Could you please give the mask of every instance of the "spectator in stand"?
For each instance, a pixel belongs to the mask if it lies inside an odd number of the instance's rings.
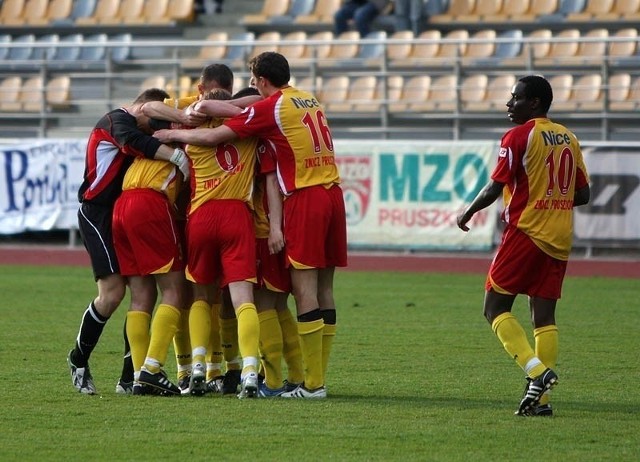
[[[392,1],[388,0],[346,0],[336,12],[334,16],[335,26],[335,35],[337,36],[350,29],[350,21],[352,21],[355,27],[359,31],[361,37],[364,37],[370,33],[372,24],[376,17],[382,14],[388,14],[392,7]]]

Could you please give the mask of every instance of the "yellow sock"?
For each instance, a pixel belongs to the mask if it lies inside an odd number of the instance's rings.
[[[291,384],[302,383],[304,379],[304,373],[300,340],[297,323],[289,309],[278,311],[278,317],[282,333],[283,345],[283,356],[288,370],[287,379]]]
[[[553,369],[557,365],[558,351],[559,351],[558,347],[559,343],[558,338],[558,330],[556,325],[550,325],[534,329],[535,347],[535,354],[546,366]],[[548,404],[550,400],[550,393],[546,392],[540,399],[540,404]]]
[[[332,347],[332,344],[336,334],[336,324],[325,324],[323,329],[322,346],[322,354],[323,376],[323,384],[326,383],[326,378],[328,367],[328,365]]]
[[[307,389],[312,390],[323,386],[322,353],[323,335],[324,321],[321,319],[309,322],[298,322],[298,327],[305,370],[305,377],[304,382]]]
[[[534,378],[542,374],[546,368],[544,364],[536,357],[534,352],[529,343],[525,332],[515,317],[510,312],[506,312],[495,318],[492,324],[492,328],[507,352],[525,372],[529,377]]]
[[[178,380],[188,375],[191,368],[191,347],[189,329],[189,310],[180,310],[180,318],[178,322],[177,329],[173,341],[176,358]]]
[[[211,307],[206,301],[198,300],[192,304],[189,317],[189,323],[190,339],[192,351],[192,364],[199,363],[206,364],[206,351],[208,346],[211,327]]]
[[[260,323],[255,305],[252,303],[242,303],[236,311],[238,327],[238,349],[243,361],[243,367],[242,374],[244,375],[250,372],[257,372],[258,359],[259,355]]]
[[[213,379],[222,375],[221,371],[221,367],[223,355],[221,346],[220,325],[220,319],[219,317],[221,305],[218,303],[214,303],[211,308],[211,328],[209,340],[209,345],[207,351],[207,381],[213,380]]]
[[[170,343],[176,332],[181,313],[178,309],[173,306],[166,304],[160,304],[157,308],[151,326],[151,338],[144,365],[149,372],[156,373],[162,368],[166,360]]]
[[[240,364],[238,360],[239,355],[238,342],[238,322],[236,317],[232,318],[226,319],[220,319],[221,333],[221,341],[223,356],[226,362],[227,371],[228,370],[240,369]]]
[[[282,371],[282,352],[283,348],[282,333],[277,313],[275,309],[269,309],[258,314],[260,325],[260,353],[264,370],[265,382],[267,386],[272,389],[280,388],[283,382]]]
[[[139,311],[127,311],[126,331],[129,342],[134,372],[139,372],[144,362],[149,345],[150,335],[149,331],[151,320],[151,315],[145,312]]]

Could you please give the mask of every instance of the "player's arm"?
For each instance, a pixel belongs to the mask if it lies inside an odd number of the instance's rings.
[[[469,230],[468,223],[475,213],[493,204],[500,196],[504,187],[504,184],[491,180],[478,194],[469,206],[457,218],[458,227],[465,232]]]
[[[270,229],[268,241],[269,250],[271,254],[275,254],[281,251],[284,247],[284,236],[282,230],[282,207],[283,209],[282,199],[275,171],[265,175],[265,187],[269,211],[269,221]]]
[[[588,183],[587,185],[581,188],[576,190],[574,194],[574,201],[573,203],[574,207],[584,205],[588,203],[590,199],[590,187]]]
[[[208,116],[195,110],[192,104],[183,110],[172,107],[160,101],[152,101],[143,104],[142,111],[147,117],[154,119],[165,120],[190,126],[197,126],[203,123],[207,120]]]
[[[200,128],[184,130],[158,130],[152,135],[164,144],[175,142],[204,146],[214,146],[237,138],[236,132],[224,125],[214,128]]]
[[[223,118],[232,117],[239,114],[243,111],[243,108],[237,105],[231,103],[231,100],[203,100],[195,103],[194,109],[199,113],[205,114],[210,117]]]

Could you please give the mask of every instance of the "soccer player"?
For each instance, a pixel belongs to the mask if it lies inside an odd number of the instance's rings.
[[[127,277],[131,296],[131,305],[127,317],[126,329],[131,348],[135,380],[132,394],[145,394],[145,389],[140,384],[149,386],[165,394],[180,394],[180,389],[169,380],[162,369],[185,304],[185,290],[184,265],[182,243],[183,232],[177,225],[176,215],[184,212],[176,209],[178,195],[182,186],[183,178],[172,163],[136,158],[128,169],[123,181],[122,195],[115,201],[113,220],[113,237],[121,275]],[[156,283],[160,290],[161,300],[151,324],[151,318],[156,304],[157,292]]]
[[[292,391],[280,395],[289,398],[326,398],[325,377],[332,344],[336,331],[336,309],[333,293],[334,268],[347,265],[346,217],[339,173],[335,161],[333,142],[327,119],[320,103],[314,95],[289,86],[290,70],[285,56],[275,52],[264,52],[251,59],[250,64],[252,86],[256,87],[264,99],[253,104],[215,129],[175,130],[160,130],[153,135],[165,142],[175,141],[204,145],[217,145],[239,138],[258,137],[275,147],[280,190],[286,197],[283,211],[286,260],[291,274],[292,286],[298,317],[298,325],[305,368],[305,382]]]
[[[484,315],[507,352],[525,372],[528,382],[516,414],[524,416],[552,416],[549,392],[559,379],[554,371],[558,354],[558,331],[555,318],[556,303],[559,298],[573,239],[573,207],[588,203],[590,196],[588,175],[578,141],[574,134],[565,127],[550,120],[547,115],[553,98],[552,88],[546,79],[536,74],[520,78],[513,88],[507,107],[507,115],[512,122],[518,125],[503,136],[497,162],[489,182],[466,209],[457,217],[457,224],[465,232],[470,229],[467,225],[475,213],[489,206],[502,194],[504,201],[502,216],[505,226],[502,239],[490,268],[485,286]],[[517,294],[528,294],[535,341],[535,350],[530,346],[524,330],[511,312]]]
[[[121,276],[112,239],[112,217],[114,204],[121,192],[123,178],[134,157],[169,161],[178,166],[183,174],[188,175],[188,159],[183,151],[162,144],[150,135],[149,118],[142,113],[141,108],[144,103],[150,101],[161,101],[168,97],[168,93],[158,89],[148,89],[140,94],[131,105],[111,111],[102,117],[91,132],[87,146],[84,179],[78,193],[81,204],[78,212],[79,230],[84,245],[90,257],[98,294],[84,312],[74,348],[70,351],[67,359],[74,388],[84,394],[95,394],[96,390],[89,366],[90,355],[98,342],[107,321],[120,304],[125,294],[126,280]]]
[[[190,386],[191,394],[200,395],[206,391],[206,377],[205,360],[211,332],[211,287],[218,283],[221,289],[227,288],[237,317],[238,335],[238,345],[242,363],[240,398],[254,398],[258,392],[259,321],[253,297],[253,284],[256,278],[255,257],[255,236],[250,209],[256,158],[257,138],[210,146],[190,143],[187,148],[193,174],[192,185],[192,195],[187,226],[187,260],[186,276],[193,284],[194,301],[190,309],[189,324],[192,352],[192,372]],[[224,90],[217,90],[215,99],[230,98],[230,94],[223,95]],[[220,123],[220,119],[212,119],[204,125],[212,127]],[[197,130],[211,130],[211,128],[198,128]],[[204,99],[200,104],[212,102]],[[206,106],[198,112],[206,112]],[[187,132],[195,130],[176,130]]]

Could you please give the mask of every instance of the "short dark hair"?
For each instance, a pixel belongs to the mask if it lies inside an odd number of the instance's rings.
[[[235,99],[247,96],[253,96],[260,95],[259,91],[254,87],[249,86],[242,89],[235,93],[232,97],[232,99]]]
[[[214,64],[210,64],[203,69],[200,78],[202,83],[206,85],[212,82],[216,82],[218,86],[230,92],[232,92],[234,77],[232,70],[227,65],[218,63]]]
[[[249,67],[252,73],[257,77],[263,77],[270,81],[271,84],[277,87],[281,87],[287,84],[290,79],[290,69],[289,64],[284,56],[276,52],[263,52],[250,60]]]
[[[519,81],[525,85],[524,89],[524,93],[527,98],[539,98],[541,103],[541,108],[544,112],[548,111],[553,100],[553,91],[549,82],[543,76],[537,75],[531,75],[520,78]]]
[[[170,98],[170,96],[165,90],[157,88],[152,88],[145,90],[140,94],[136,98],[133,103],[134,104],[144,103],[152,101],[163,101],[166,99]]]
[[[227,100],[231,99],[231,94],[225,89],[221,88],[217,88],[203,94],[203,100]]]

